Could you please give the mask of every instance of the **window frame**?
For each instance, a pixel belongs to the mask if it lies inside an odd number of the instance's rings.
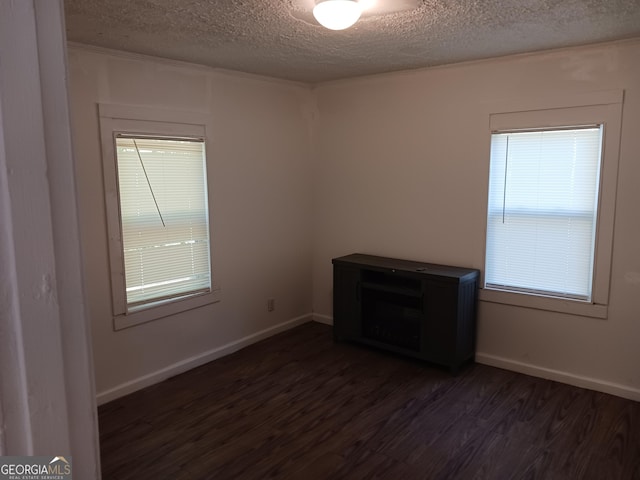
[[[182,137],[203,139],[205,143],[206,182],[209,187],[212,183],[212,169],[210,141],[207,133],[211,130],[207,115],[200,113],[108,104],[98,104],[99,113],[104,187],[107,224],[113,325],[114,330],[119,330],[218,302],[220,289],[215,280],[214,258],[212,246],[214,242],[212,223],[212,191],[208,187],[209,233],[209,250],[211,281],[211,290],[148,303],[141,307],[128,308],[126,295],[125,274],[117,164],[116,135],[120,134],[174,138]]]
[[[607,318],[608,312],[613,242],[615,207],[616,200],[623,97],[623,90],[588,93],[556,100],[550,99],[545,102],[517,102],[489,112],[489,132],[485,158],[490,159],[491,134],[501,131],[536,129],[551,129],[569,126],[588,125],[603,125],[602,145],[595,241],[591,301],[546,296],[529,292],[517,292],[485,287],[485,276],[483,270],[479,298],[483,301],[598,318]],[[483,265],[486,265],[489,172],[490,162],[487,162],[485,201],[485,226],[483,242]]]

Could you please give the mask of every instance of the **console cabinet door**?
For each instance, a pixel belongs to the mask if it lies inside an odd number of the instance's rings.
[[[361,322],[360,289],[360,269],[340,266],[335,266],[334,271],[333,295],[334,313],[333,311],[334,326],[334,336],[337,340],[346,339],[359,339],[362,333]]]
[[[449,364],[454,362],[456,354],[456,337],[458,294],[457,283],[440,280],[431,279],[426,282],[425,303],[426,322],[425,327],[425,354],[434,361],[443,364]]]

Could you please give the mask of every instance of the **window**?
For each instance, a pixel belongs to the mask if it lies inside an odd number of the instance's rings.
[[[206,143],[206,118],[195,114],[134,107],[100,105],[100,118],[103,152],[103,163],[108,225],[114,328],[121,329],[218,301],[217,290],[213,281],[211,255],[211,226],[209,221],[210,201],[207,189],[209,178]]]
[[[601,126],[493,133],[491,144],[485,285],[492,288],[591,301],[594,247],[601,152]]]
[[[622,104],[622,91],[611,91],[560,100],[561,108],[536,109],[531,104],[490,114],[490,149],[484,279],[480,300],[602,318],[606,318],[608,302]]]
[[[211,291],[210,277],[208,218],[204,141],[200,139],[184,139],[150,138],[117,134],[116,139],[119,200],[125,271],[127,310],[144,307],[155,302]]]

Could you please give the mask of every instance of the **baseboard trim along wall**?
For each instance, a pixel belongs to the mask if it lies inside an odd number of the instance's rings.
[[[255,333],[192,357],[186,359],[149,374],[124,383],[97,394],[97,404],[101,405],[162,381],[179,374],[235,352],[245,347],[282,332],[313,320],[312,314],[306,314]]]
[[[333,318],[332,316],[315,313],[312,314],[313,320],[315,322],[320,323],[328,325],[333,325]]]
[[[635,389],[631,387],[601,380],[537,366],[508,359],[484,353],[477,352],[475,358],[477,363],[479,363],[525,374],[554,381],[609,394],[636,401],[640,401],[640,389]]]
[[[537,377],[555,381],[562,383],[609,394],[636,401],[640,401],[640,389],[636,389],[627,386],[589,377],[581,376],[557,370],[550,369],[516,361],[506,358],[480,352],[477,352],[475,356],[476,362],[482,364]],[[333,325],[333,317],[328,315],[312,313],[313,321],[328,325]]]
[[[314,313],[303,315],[261,331],[168,366],[155,372],[138,378],[97,394],[97,404],[101,405],[202,365],[209,362],[235,352],[245,347],[279,333],[311,321],[333,326],[333,316]],[[504,369],[605,393],[640,402],[640,389],[636,389],[623,385],[546,368],[484,353],[478,351],[475,358],[477,363]]]

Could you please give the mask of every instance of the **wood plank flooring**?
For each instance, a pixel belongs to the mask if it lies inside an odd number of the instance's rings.
[[[547,479],[640,480],[640,403],[482,365],[472,365],[456,376],[426,364],[347,343],[333,344],[330,326],[309,323],[254,345],[236,353],[100,407],[99,412],[103,480],[296,479],[388,479],[392,480],[433,479]]]

